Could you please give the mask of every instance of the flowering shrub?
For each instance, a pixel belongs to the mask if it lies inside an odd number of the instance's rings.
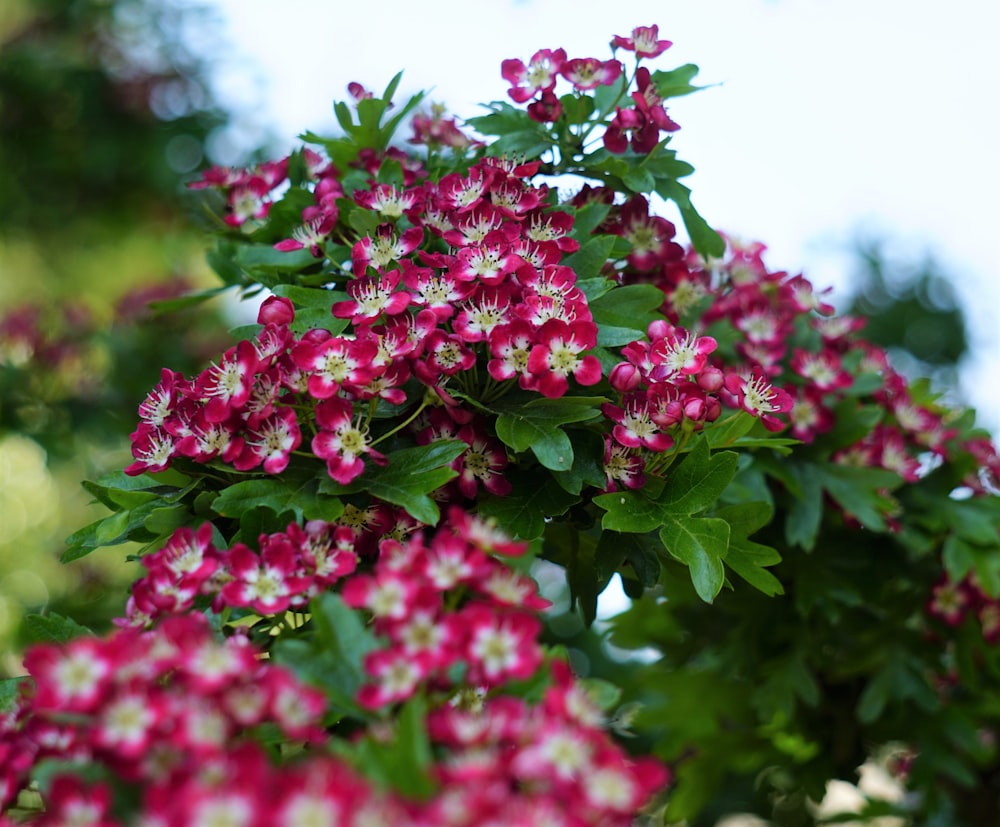
[[[3,684],[0,802],[32,809],[36,824],[226,823],[629,824],[640,811],[697,821],[737,808],[793,810],[881,747],[897,744],[917,797],[906,812],[941,815],[965,806],[946,784],[990,788],[974,774],[996,772],[990,675],[969,681],[983,663],[1000,667],[994,648],[1000,580],[996,453],[969,413],[945,409],[923,384],[910,385],[804,277],[768,269],[763,246],[720,237],[699,217],[681,180],[693,170],[667,146],[677,128],[663,102],[693,91],[694,66],[652,71],[644,63],[669,49],[652,26],[611,42],[633,65],[547,50],[502,64],[511,97],[461,125],[417,96],[393,109],[398,76],[380,97],[352,83],[353,105],[335,104],[342,137],[303,136],[309,144],[287,158],[245,170],[212,168],[195,183],[217,207],[220,239],[210,259],[225,284],[249,295],[268,289],[254,324],[199,374],[167,368],[139,406],[130,466],[86,485],[113,513],[68,538],[67,561],[116,543],[137,542],[144,573],[133,585],[114,635],[101,639],[54,615],[30,619],[40,644],[25,655],[29,679]],[[658,656],[604,665],[596,654],[591,678],[574,677],[547,621],[551,603],[531,577],[544,560],[564,568],[572,605],[592,624],[599,594],[617,574],[634,605],[611,622],[613,642]],[[692,244],[682,246],[656,199],[677,208]],[[769,768],[759,801],[740,784]],[[393,143],[411,115],[414,151]]]

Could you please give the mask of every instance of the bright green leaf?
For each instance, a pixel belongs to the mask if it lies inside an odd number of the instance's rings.
[[[591,235],[603,222],[610,211],[610,205],[594,202],[575,209],[573,229],[569,235],[583,246]]]
[[[715,518],[672,517],[660,531],[660,537],[666,550],[674,557],[688,566],[692,582],[700,598],[710,604],[725,582],[723,560],[728,550],[730,529],[727,521]]]
[[[468,449],[468,445],[460,440],[446,440],[423,446],[417,446],[396,451],[387,455],[387,464],[382,467],[370,461],[361,476],[349,486],[343,487],[324,481],[319,490],[334,493],[362,490],[377,498],[404,508],[413,518],[428,525],[436,525],[440,518],[440,513],[437,505],[429,494],[455,477],[459,473],[450,467],[450,463]]]
[[[44,643],[62,644],[78,637],[94,635],[91,630],[71,619],[52,612],[44,614],[26,614],[22,620],[22,636],[25,644]]]
[[[305,511],[314,512],[318,499],[318,480],[311,477],[304,480],[294,480],[286,477],[269,479],[254,479],[234,484],[223,490],[213,502],[212,509],[221,516],[239,518],[248,512],[263,508],[269,509],[278,515],[291,510],[298,521],[304,520]]]
[[[578,250],[563,259],[562,264],[572,269],[580,279],[599,278],[615,244],[615,238],[611,236],[599,235],[590,237]]]
[[[717,452],[710,455],[708,441],[700,438],[685,458],[669,475],[663,492],[658,498],[665,511],[677,514],[690,515],[713,507],[736,474],[738,459],[737,453],[729,451]]]
[[[656,185],[656,180],[652,174],[642,166],[628,170],[623,177],[624,184],[634,193],[645,194],[651,193]]]
[[[675,69],[667,71],[658,70],[651,73],[651,81],[658,95],[664,99],[686,95],[707,87],[691,85],[691,80],[699,73],[699,67],[694,64],[685,64]]]
[[[30,684],[31,678],[27,676],[8,678],[0,679],[0,714],[11,708],[13,704],[20,694],[20,687]]]
[[[499,439],[517,452],[523,452],[530,448],[542,465],[555,471],[567,471],[573,466],[574,460],[573,448],[569,438],[559,426],[564,424],[589,421],[601,416],[600,406],[605,400],[599,397],[561,397],[556,399],[538,398],[526,403],[513,406],[502,406],[496,422],[496,431]]]

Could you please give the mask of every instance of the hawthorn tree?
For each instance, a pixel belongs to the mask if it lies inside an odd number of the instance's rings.
[[[84,485],[111,513],[68,538],[66,561],[129,541],[142,565],[113,634],[101,637],[54,613],[29,618],[28,677],[1,684],[6,712],[0,723],[0,799],[34,824],[91,823],[242,824],[632,824],[635,818],[700,823],[748,809],[787,824],[815,822],[809,802],[869,758],[884,759],[911,797],[871,803],[867,814],[975,825],[996,811],[995,687],[1000,616],[995,449],[967,411],[945,408],[923,382],[909,383],[805,277],[769,268],[761,244],[739,244],[714,232],[693,207],[665,101],[694,91],[695,66],[650,70],[670,45],[652,25],[612,39],[611,58],[573,57],[556,48],[502,63],[509,97],[461,124],[416,96],[392,106],[398,75],[380,96],[352,83],[352,102],[335,104],[341,136],[304,135],[302,150],[248,169],[210,168],[194,184],[217,210],[219,238],[209,258],[224,285],[245,297],[264,297],[257,316],[207,368],[187,375],[168,366],[139,405],[130,466]],[[590,671],[561,644],[536,576],[557,568],[587,631],[571,647],[592,652]],[[616,575],[633,603],[599,632],[596,599]],[[665,208],[679,213],[691,245],[680,244]],[[619,648],[613,658],[597,646],[603,634]],[[396,135],[408,123],[413,135],[405,149]]]

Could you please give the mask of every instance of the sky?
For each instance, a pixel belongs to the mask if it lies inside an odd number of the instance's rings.
[[[301,131],[336,132],[331,105],[353,80],[380,91],[397,70],[405,70],[401,94],[423,89],[461,118],[480,114],[479,102],[507,98],[499,63],[510,56],[527,61],[537,49],[563,47],[570,56],[608,57],[611,35],[628,35],[634,26],[656,24],[675,45],[649,66],[666,70],[691,61],[702,68],[697,81],[711,87],[670,103],[670,115],[682,126],[670,145],[697,170],[685,183],[693,190],[696,207],[715,228],[767,244],[770,267],[803,273],[819,287],[834,286],[834,301],[850,285],[851,245],[858,237],[886,239],[889,253],[915,264],[930,254],[952,278],[972,323],[974,357],[963,374],[965,396],[992,430],[1000,430],[1000,332],[994,308],[1000,298],[1000,260],[995,251],[1000,221],[1000,161],[993,146],[1000,129],[997,86],[1000,81],[1000,3],[995,0],[639,0],[423,0],[342,3],[338,0],[283,0],[280,11],[266,0],[209,0],[225,22],[220,37],[230,65],[241,67],[219,78],[220,93],[249,111],[290,149]]]

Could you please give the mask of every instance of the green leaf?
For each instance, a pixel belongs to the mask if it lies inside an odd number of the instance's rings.
[[[724,564],[752,586],[769,597],[784,594],[783,584],[765,568],[781,562],[781,556],[774,548],[751,541],[741,537],[731,537]]]
[[[511,132],[522,131],[535,125],[524,110],[518,109],[505,102],[495,100],[486,107],[491,110],[489,114],[474,117],[466,120],[465,124],[471,127],[484,136],[507,134]]]
[[[178,504],[179,505],[164,506],[152,509],[143,522],[144,528],[157,535],[166,535],[171,533],[179,527],[189,524],[193,516],[186,505]]]
[[[88,628],[71,619],[52,612],[44,614],[26,614],[22,619],[22,638],[26,645],[38,643],[51,643],[60,644],[84,636],[91,636],[95,634]]]
[[[663,149],[654,157],[647,158],[643,166],[657,178],[670,178],[675,179],[691,175],[694,171],[694,167],[688,163],[678,159],[675,152]]]
[[[434,793],[435,784],[430,772],[432,757],[430,742],[426,727],[427,704],[422,695],[416,695],[403,705],[395,719],[395,726],[388,738],[383,734],[377,737],[370,734],[352,744],[351,749],[352,756],[379,785],[390,788],[411,799],[425,799]]]
[[[114,472],[102,476],[94,481],[84,481],[81,486],[112,511],[135,508],[157,499],[171,501],[179,498],[192,489],[197,483],[181,474],[175,475],[180,488],[166,483],[165,475],[154,476],[149,474],[130,476],[120,472]]]
[[[266,508],[279,515],[291,510],[297,520],[320,518],[333,521],[344,510],[340,501],[330,497],[320,497],[318,480],[313,477],[297,480],[287,477],[269,479],[254,479],[234,484],[224,489],[212,503],[213,510],[221,516],[239,518],[251,511]]]
[[[275,249],[269,244],[245,244],[236,250],[236,263],[252,278],[266,284],[277,283],[270,277],[280,274],[293,273],[315,264],[316,260],[308,249],[283,252]]]
[[[820,695],[819,687],[814,676],[810,670],[802,652],[794,651],[787,656],[783,655],[773,659],[763,665],[762,674],[767,676],[751,695],[751,702],[759,711],[762,718],[770,720],[779,715],[786,720],[795,720],[796,697],[809,707],[814,707],[819,703]]]
[[[66,538],[67,547],[60,557],[61,561],[65,563],[79,559],[99,548],[122,544],[129,541],[148,542],[156,538],[144,525],[146,519],[156,507],[157,500],[153,500],[130,510],[123,510],[88,525]]]
[[[424,446],[417,446],[392,452],[387,457],[387,465],[381,466],[368,462],[361,476],[348,486],[339,486],[325,479],[319,489],[332,493],[345,493],[362,490],[375,497],[403,508],[415,519],[428,525],[436,525],[441,518],[437,503],[428,495],[459,474],[449,465],[468,449],[468,445],[460,440],[445,440]]]
[[[570,237],[584,245],[592,233],[604,222],[610,211],[610,205],[594,202],[575,209],[573,227]]]
[[[202,303],[233,288],[231,283],[222,286],[188,293],[176,298],[149,301],[148,307],[158,314],[163,314],[183,310]]]
[[[700,439],[695,442],[691,451],[669,477],[663,492],[657,499],[666,511],[686,515],[693,514],[713,507],[736,474],[738,459],[736,452],[726,451],[710,454],[708,440]]]
[[[749,540],[748,536],[768,524],[773,514],[773,507],[768,502],[744,502],[715,510],[714,516],[725,520],[730,526],[729,550],[725,557],[725,565],[747,582],[768,596],[781,594],[785,591],[780,581],[765,569],[780,562],[782,557],[776,549]]]
[[[675,180],[658,179],[656,191],[661,197],[671,200],[677,205],[686,229],[694,247],[705,258],[713,257],[720,258],[725,252],[725,243],[721,236],[711,228],[694,207],[690,199],[690,190]]]
[[[595,322],[601,327],[608,325],[636,332],[633,339],[645,338],[649,323],[660,318],[659,309],[665,301],[664,293],[654,285],[640,284],[617,287],[589,304]]]
[[[543,473],[536,473],[518,480],[511,493],[502,497],[486,496],[478,502],[477,511],[482,515],[495,518],[502,529],[519,540],[528,541],[541,536],[545,528],[545,519],[562,515],[580,500],[579,496],[566,491],[550,477]]]
[[[647,533],[659,529],[663,523],[663,509],[657,501],[650,499],[641,489],[608,493],[595,496],[593,502],[607,512],[602,519],[602,527],[607,530],[625,533]]]
[[[19,696],[21,686],[28,685],[31,683],[31,678],[27,676],[20,676],[22,677],[7,678],[0,679],[0,713],[4,712],[12,707]]]
[[[688,565],[696,591],[703,600],[710,603],[725,582],[723,559],[727,553],[730,535],[729,522],[715,517],[696,517],[692,515],[714,507],[736,473],[737,456],[733,451],[710,454],[707,439],[700,438],[695,442],[690,452],[671,474],[661,492],[653,499],[643,491],[615,492],[596,496],[593,502],[607,512],[602,519],[602,527],[607,530],[643,534],[659,529],[659,536],[670,555]]]
[[[331,592],[324,592],[310,602],[310,611],[316,625],[317,642],[321,645],[322,649],[334,656],[337,661],[348,667],[352,675],[351,694],[355,691],[366,678],[363,663],[366,655],[377,647],[377,642],[364,622],[359,612],[346,605],[340,596]]]
[[[646,194],[651,193],[656,185],[656,180],[653,175],[642,166],[628,170],[623,177],[624,184],[634,193]]]
[[[757,419],[744,411],[739,411],[723,420],[718,420],[705,428],[704,432],[711,448],[728,447],[745,435],[756,425]]]
[[[295,319],[290,327],[295,333],[303,333],[310,329],[317,328],[325,329],[336,335],[345,330],[349,323],[349,319],[340,319],[333,316],[331,310],[333,303],[348,299],[348,295],[344,292],[282,284],[277,286],[272,290],[276,295],[290,299],[296,307]]]
[[[659,96],[664,99],[682,96],[695,92],[708,87],[692,85],[690,81],[699,73],[699,67],[694,64],[686,64],[669,71],[658,70],[652,73],[650,79]]]
[[[585,486],[603,488],[606,478],[603,461],[604,455],[604,441],[601,435],[592,431],[574,430],[568,434],[572,445],[574,458],[571,468],[565,471],[553,473],[556,480],[570,494],[579,494]]]
[[[577,251],[563,259],[562,264],[572,269],[580,279],[599,278],[615,244],[615,237],[604,235],[599,235],[588,238]]]
[[[881,493],[882,489],[897,488],[903,482],[899,475],[891,471],[872,468],[860,468],[832,463],[815,466],[820,477],[820,484],[841,507],[869,529],[880,531],[886,530],[885,515],[892,509],[892,502]]]
[[[798,492],[793,492],[793,497],[785,524],[785,536],[788,543],[810,551],[815,547],[823,514],[823,496],[821,483],[818,475],[812,472],[813,464],[789,464],[785,469],[797,484]]]
[[[568,123],[576,125],[585,123],[593,113],[595,108],[593,98],[588,95],[577,96],[572,94],[566,94],[559,99],[562,106],[563,115]]]
[[[576,282],[576,287],[580,289],[587,298],[590,303],[616,287],[616,284],[607,278],[600,276],[601,277],[586,279],[581,279]]]
[[[722,560],[728,551],[730,529],[725,520],[715,518],[673,517],[661,530],[659,535],[667,551],[689,567],[692,582],[696,591],[703,601],[711,603],[723,586],[725,579]]]
[[[592,532],[579,530],[566,521],[555,521],[546,526],[542,553],[545,558],[563,567],[566,571],[571,604],[578,608],[586,626],[590,626],[596,618],[598,596],[606,586],[613,572],[602,571],[596,561],[598,541]]]
[[[622,534],[611,531],[604,531],[599,539],[595,556],[595,564],[598,577],[606,581],[624,565],[631,565],[637,580],[644,588],[651,588],[658,582],[661,569],[658,553],[663,549],[655,534]]]
[[[274,657],[277,662],[290,668],[301,678],[323,690],[333,708],[341,713],[361,718],[369,717],[355,701],[357,692],[366,679],[363,663],[366,655],[378,647],[378,643],[362,619],[360,613],[347,606],[337,594],[325,591],[309,604],[316,631],[311,639],[281,639],[274,647]]]
[[[889,650],[882,666],[874,675],[861,694],[856,711],[857,717],[861,723],[870,724],[877,720],[890,700],[899,701],[910,699],[927,712],[935,711],[941,705],[937,695],[927,682],[924,666],[919,656],[913,655],[901,647]]]
[[[523,452],[530,448],[542,465],[556,471],[566,471],[573,467],[574,459],[573,447],[568,436],[559,426],[564,424],[589,421],[601,416],[600,405],[607,400],[600,397],[561,397],[556,399],[538,398],[524,404],[500,406],[496,426],[496,432],[499,439],[517,452]]]

